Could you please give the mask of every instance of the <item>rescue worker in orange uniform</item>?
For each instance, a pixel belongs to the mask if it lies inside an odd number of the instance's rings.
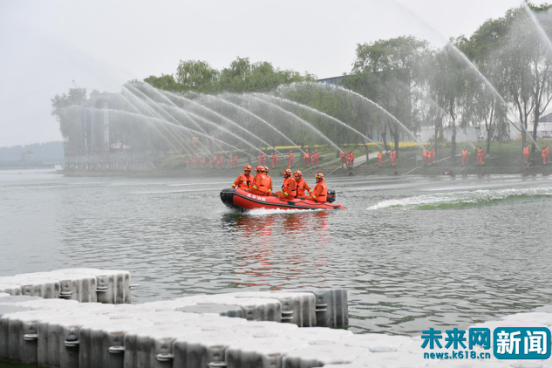
[[[529,160],[530,151],[528,146],[526,143],[523,148],[523,152],[525,163],[528,164]]]
[[[432,146],[430,151],[431,155],[431,164],[435,164],[436,160],[436,153],[434,148]]]
[[[244,190],[249,190],[250,188],[254,178],[251,174],[252,167],[249,165],[245,165],[244,168],[244,173],[239,175],[232,185],[233,190],[237,187]]]
[[[310,195],[312,190],[308,184],[304,179],[301,171],[297,170],[294,174],[294,176],[297,186],[297,191],[296,198],[309,198],[305,193],[305,191],[308,191]]]
[[[265,166],[266,164],[266,156],[267,158],[266,154],[263,153],[262,156],[262,161],[261,165]]]
[[[422,153],[423,159],[423,166],[427,166],[428,160],[428,154],[429,154],[427,149],[424,149]]]
[[[204,155],[202,155],[200,159],[201,170],[202,168],[203,170],[206,162],[206,159]]]
[[[295,198],[296,194],[296,182],[294,178],[290,169],[283,170],[284,180],[283,185],[281,190],[275,194],[282,199],[290,200]]]
[[[382,165],[383,155],[383,151],[380,150],[377,156],[378,160],[378,166],[381,170]]]
[[[549,150],[548,145],[545,145],[541,151],[541,153],[542,161],[543,165],[547,165],[548,162],[549,164]]]
[[[267,190],[267,195],[272,195],[273,189],[273,185],[272,180],[269,174],[269,169],[267,166],[263,166],[263,171],[267,178],[267,183],[266,185],[268,189]]]
[[[271,158],[271,162],[272,168],[273,170],[276,166],[276,160],[277,156],[275,152],[273,151],[270,157]]]
[[[316,168],[318,168],[319,165],[320,153],[317,151],[316,150],[313,156],[313,166]]]
[[[477,149],[478,163],[481,166],[485,165],[484,164],[485,151],[482,148],[481,146]]]
[[[287,155],[288,162],[288,166],[289,168],[293,168],[293,161],[294,155],[292,151],[290,149],[288,156]]]
[[[462,161],[462,166],[463,166],[467,165],[468,153],[468,152],[466,148],[462,148],[464,149],[461,151]]]
[[[250,189],[250,193],[264,196],[269,195],[269,181],[264,171],[264,166],[257,166],[256,170],[257,174],[254,178]]]
[[[341,159],[342,169],[347,163],[347,158],[346,158],[347,156],[344,150],[342,150],[340,154]]]
[[[428,166],[431,166],[432,162],[433,159],[431,150],[428,150],[427,153],[427,162]]]
[[[310,154],[308,150],[307,149],[304,155],[305,164],[306,168],[309,168],[310,166]]]
[[[188,168],[190,163],[190,159],[188,158],[185,159],[186,170]]]
[[[349,168],[353,168],[355,156],[353,150],[349,151],[347,159],[348,159],[348,166]]]
[[[396,165],[396,151],[393,149],[390,153],[390,157],[392,165],[392,167],[395,167]],[[429,157],[428,158],[429,160]]]
[[[319,172],[315,175],[316,183],[317,183],[315,187],[310,196],[310,199],[316,202],[323,203],[327,202],[327,194],[328,190],[326,185],[324,181],[324,174]]]

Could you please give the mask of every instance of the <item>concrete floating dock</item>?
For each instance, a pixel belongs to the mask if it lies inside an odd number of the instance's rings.
[[[391,336],[380,334],[354,334],[350,331],[319,326],[346,327],[348,319],[346,291],[325,289],[287,292],[243,292],[215,295],[198,295],[171,300],[137,304],[120,304],[119,301],[130,301],[130,274],[102,272],[96,276],[96,285],[109,288],[108,303],[79,302],[79,295],[92,295],[90,276],[88,286],[79,288],[81,277],[91,273],[68,272],[64,275],[79,275],[78,278],[63,278],[69,298],[61,296],[61,280],[58,298],[43,298],[31,295],[11,295],[18,288],[8,287],[2,289],[12,293],[0,293],[0,361],[11,361],[48,367],[77,368],[218,368],[298,368],[325,367],[329,368],[450,366],[455,367],[522,367],[537,366],[533,361],[466,360],[450,361],[424,359],[421,337]],[[508,316],[501,321],[484,323],[472,327],[521,326],[552,326],[552,307],[544,307],[533,313],[525,313]],[[35,274],[31,277],[15,278],[34,281],[21,283],[21,290],[30,285],[51,297],[57,277],[49,277],[42,285]],[[550,367],[552,362],[548,360],[539,362],[538,366]]]

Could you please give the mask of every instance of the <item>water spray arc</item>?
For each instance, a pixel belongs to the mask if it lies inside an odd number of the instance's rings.
[[[277,109],[278,110],[291,117],[295,120],[308,127],[318,135],[333,146],[340,152],[343,152],[339,147],[324,134],[317,129],[310,123],[294,114],[286,110],[275,104],[258,97],[251,96],[251,98]]]
[[[257,94],[263,98],[275,99],[284,103],[292,105],[300,108],[317,114],[323,117],[339,124],[361,136],[361,137],[370,142],[375,144],[377,146],[382,150],[385,150],[379,144],[360,132],[356,129],[352,127],[338,119],[323,112],[315,109],[309,106],[298,103],[294,101],[275,96],[264,94]]]

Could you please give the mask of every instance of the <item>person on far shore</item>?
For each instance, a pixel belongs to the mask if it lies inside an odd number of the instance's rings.
[[[382,168],[383,152],[384,151],[380,150],[377,156],[378,160],[378,168],[380,169]]]
[[[287,155],[288,162],[288,166],[289,168],[293,168],[293,161],[294,155],[292,151],[290,149],[288,156]]]
[[[395,167],[396,165],[396,153],[395,149],[393,149],[390,154],[390,156],[392,167]]]
[[[526,166],[528,164],[529,160],[530,152],[529,148],[527,144],[525,144],[523,148],[523,154]]]
[[[346,158],[347,156],[344,150],[341,150],[340,156],[341,158],[341,164],[343,169],[346,164],[347,166],[347,160]]]
[[[432,152],[433,151],[429,150],[427,152],[427,163],[429,167],[430,165],[431,167],[433,158],[432,156]]]
[[[308,169],[310,166],[310,155],[309,150],[306,150],[305,155],[304,153],[305,167]]]
[[[483,166],[485,164],[484,160],[485,156],[485,152],[483,148],[480,145],[479,148],[477,150],[477,162],[479,166]]]
[[[464,147],[461,152],[462,160],[462,166],[466,166],[467,165],[468,153],[467,149]]]
[[[423,159],[423,166],[427,166],[428,162],[428,150],[426,149],[424,149],[422,153]]]
[[[549,146],[547,145],[545,145],[541,151],[541,153],[543,165],[547,165],[550,164],[550,157]]]
[[[354,165],[354,161],[355,157],[353,150],[349,151],[347,159],[348,159],[348,165],[349,169],[352,169]]]
[[[436,154],[435,150],[433,146],[429,147],[431,148],[430,150],[432,161],[431,159],[431,164],[435,164],[436,162]]]

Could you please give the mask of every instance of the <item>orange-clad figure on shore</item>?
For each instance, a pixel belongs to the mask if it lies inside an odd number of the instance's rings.
[[[272,169],[274,169],[278,167],[278,155],[274,150],[271,155],[271,159]]]
[[[381,170],[382,165],[383,155],[383,151],[380,150],[377,156],[378,160],[378,168],[380,168]]]
[[[309,168],[310,166],[310,154],[308,150],[307,149],[304,155],[305,164],[306,168]]]
[[[191,159],[187,158],[186,157],[185,162],[186,169],[189,168],[190,160]]]
[[[193,168],[197,168],[197,158],[194,154],[194,156],[192,156],[192,166]]]
[[[390,156],[392,167],[395,167],[396,165],[396,152],[394,148],[390,153]],[[429,156],[428,159],[429,161]]]
[[[262,155],[261,152],[258,156],[258,166],[262,166]]]
[[[324,174],[319,172],[315,175],[316,183],[317,183],[315,187],[310,196],[312,200],[321,203],[325,203],[327,200],[327,194],[328,190],[326,185],[324,181]]]
[[[355,156],[353,150],[349,151],[348,156],[347,154],[348,166],[349,168],[353,168],[354,164],[354,162]]]
[[[225,159],[224,155],[220,155],[219,159],[218,160],[218,167],[220,168],[224,168],[225,166]]]
[[[340,154],[341,160],[342,169],[346,164],[347,166],[347,156],[344,150],[342,150]]]
[[[291,168],[293,167],[293,161],[294,155],[292,151],[290,150],[288,155],[287,157],[288,163],[288,167]]]
[[[525,164],[528,164],[529,160],[530,152],[529,148],[527,144],[525,144],[523,148],[523,154],[525,162]]]
[[[284,180],[282,188],[280,191],[276,192],[276,195],[281,198],[284,199],[290,200],[295,198],[296,194],[296,182],[292,175],[292,170],[288,169],[283,170]]]
[[[461,150],[462,162],[462,166],[466,166],[468,161],[468,152],[466,148],[463,148],[462,152]]]
[[[312,166],[316,168],[318,168],[319,164],[320,154],[318,151],[315,151],[312,157]]]
[[[231,187],[235,189],[237,187],[244,190],[249,190],[253,181],[254,178],[251,174],[252,167],[250,165],[246,165],[245,167],[244,165],[244,173],[239,175],[235,181]]]
[[[256,170],[257,174],[254,178],[250,190],[251,193],[254,194],[265,196],[270,194],[269,189],[269,179],[264,171],[264,166],[257,166]]]
[[[297,170],[294,174],[294,176],[296,183],[297,191],[296,198],[308,198],[304,191],[308,191],[310,195],[312,190],[308,184],[304,179],[301,171]]]
[[[261,164],[262,166],[266,166],[266,158],[267,158],[266,154],[263,153],[261,159],[262,163]]]
[[[202,155],[200,159],[200,163],[201,169],[204,169],[206,161],[206,159],[204,155]]]
[[[423,159],[423,166],[427,166],[428,162],[428,157],[429,153],[427,149],[424,149],[422,153]]]
[[[547,165],[550,164],[550,155],[549,146],[547,145],[545,145],[541,151],[541,153],[543,165]]]
[[[482,148],[481,145],[477,150],[477,164],[481,166],[483,166],[485,162],[484,161],[485,156],[485,152]]]
[[[434,148],[432,146],[430,150],[431,158],[431,162],[429,163],[434,164],[435,164],[436,160],[436,153]]]

